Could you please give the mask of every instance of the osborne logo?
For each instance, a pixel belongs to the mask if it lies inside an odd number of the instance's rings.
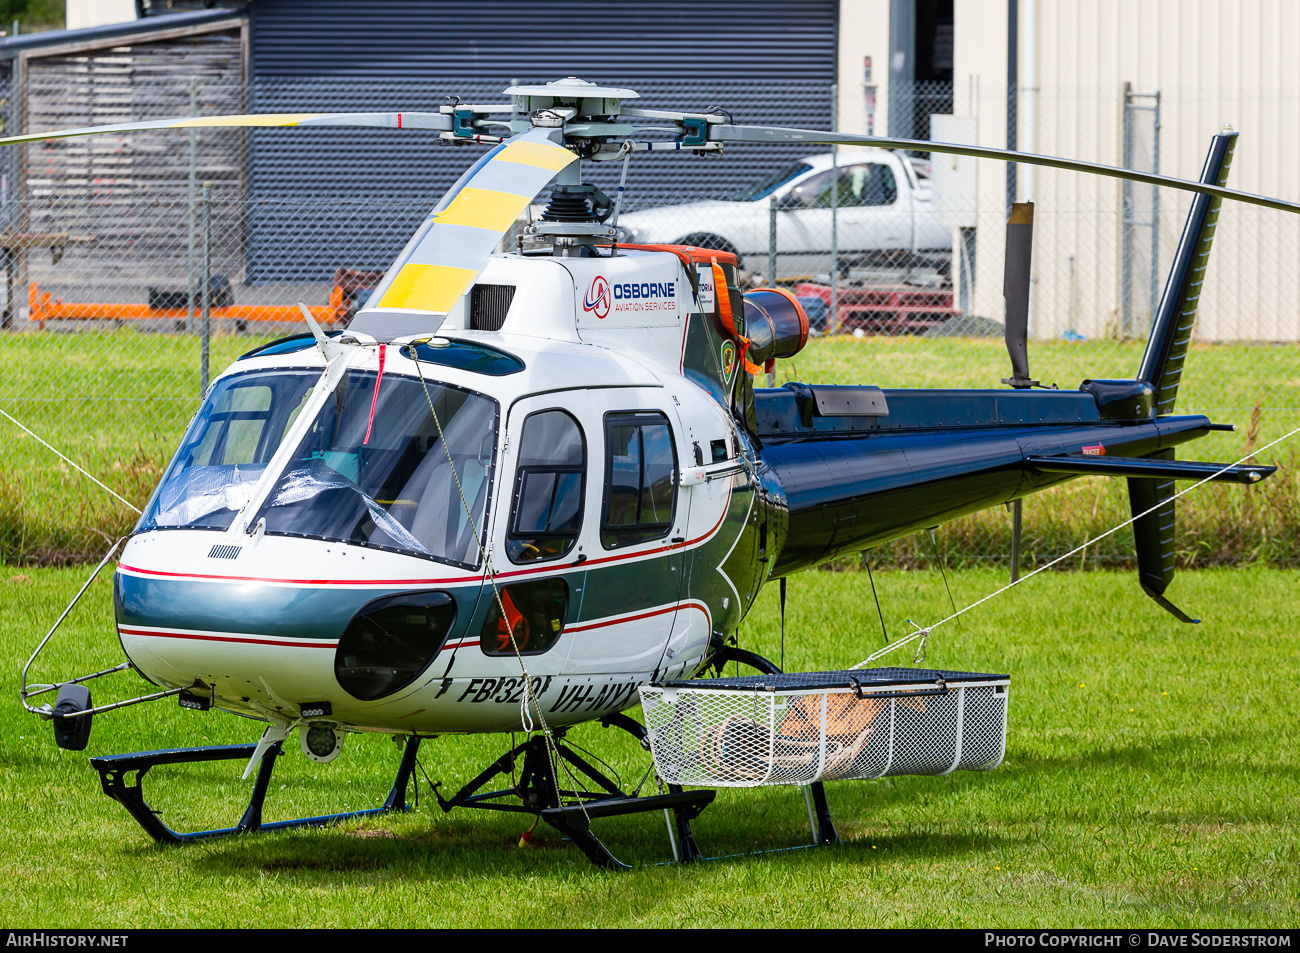
[[[609,284],[603,276],[596,276],[592,281],[586,294],[583,304],[583,312],[592,312],[599,319],[606,319],[611,307],[611,293]]]

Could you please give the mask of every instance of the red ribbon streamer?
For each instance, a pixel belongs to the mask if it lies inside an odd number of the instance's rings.
[[[379,390],[384,372],[387,345],[380,345],[379,352],[379,359],[378,374],[369,415],[367,431],[362,445],[367,445],[371,435]]]

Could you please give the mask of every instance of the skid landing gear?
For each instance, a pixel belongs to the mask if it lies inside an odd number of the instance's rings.
[[[266,831],[325,825],[345,820],[407,809],[405,799],[406,789],[414,768],[421,738],[412,736],[407,741],[394,784],[382,807],[364,810],[268,823],[262,823],[262,811],[276,759],[282,752],[281,743],[276,743],[266,751],[260,762],[252,796],[242,818],[235,827],[188,833],[177,832],[162,822],[160,812],[150,807],[144,800],[143,779],[148,770],[157,765],[181,764],[250,759],[258,746],[254,744],[168,749],[90,758],[91,763],[99,772],[104,793],[120,802],[145,830],[158,842],[176,844],[255,831]]]
[[[445,813],[457,807],[534,814],[571,839],[595,865],[609,869],[629,869],[627,865],[616,859],[590,831],[590,819],[664,810],[677,860],[688,863],[703,858],[690,830],[690,823],[715,799],[715,790],[683,791],[679,785],[670,785],[668,794],[641,796],[627,793],[563,742],[563,729],[553,733],[555,754],[570,766],[573,776],[580,776],[598,790],[573,790],[560,786],[545,736],[538,735],[511,749],[450,798],[443,798],[434,784],[435,795]],[[601,726],[621,728],[631,734],[648,750],[645,727],[623,714],[613,714],[600,719]],[[477,792],[497,775],[509,775],[517,758],[523,756],[517,787],[481,793]]]

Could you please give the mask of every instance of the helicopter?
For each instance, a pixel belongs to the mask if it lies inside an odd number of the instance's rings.
[[[326,332],[303,307],[308,330],[248,351],[213,382],[132,534],[104,557],[96,574],[121,550],[113,576],[115,627],[126,661],[113,669],[49,684],[27,684],[28,669],[58,627],[57,621],[23,669],[23,706],[52,723],[60,748],[85,750],[94,714],[171,696],[187,709],[232,712],[267,724],[258,742],[92,757],[105,791],[163,843],[322,823],[402,808],[421,741],[438,734],[537,731],[449,798],[434,788],[442,806],[540,814],[603,866],[620,866],[589,829],[590,818],[664,809],[674,813],[683,861],[700,857],[688,825],[714,798],[711,790],[637,796],[623,791],[563,741],[569,727],[595,721],[630,732],[647,748],[646,728],[625,714],[645,685],[690,678],[732,660],[771,673],[775,664],[730,642],[765,583],[1087,474],[1128,479],[1142,591],[1184,623],[1196,621],[1172,603],[1174,481],[1206,478],[1252,485],[1275,468],[1176,460],[1175,448],[1228,425],[1173,412],[1220,204],[1225,198],[1295,212],[1300,205],[1225,188],[1237,133],[1215,134],[1199,182],[984,147],[738,124],[727,114],[635,109],[636,91],[570,79],[505,89],[501,104],[447,103],[437,112],[250,115],[130,123],[0,139],[1,144],[101,133],[214,126],[341,126],[435,130],[442,141],[490,146],[440,200],[346,329]],[[628,162],[639,152],[714,154],[742,142],[868,145],[1018,161],[1181,188],[1195,194],[1142,362],[1131,380],[1085,380],[1077,390],[1046,389],[1030,377],[1026,346],[1033,205],[1015,205],[1008,225],[1006,338],[1013,369],[1002,390],[916,390],[806,384],[759,388],[754,377],[805,347],[810,325],[798,299],[780,287],[744,290],[735,254],[701,247],[623,245],[617,227],[625,186],[613,197],[582,180],[583,162]],[[306,757],[327,764],[358,730],[408,739],[392,790],[382,808],[265,824],[261,814],[275,761],[294,732]],[[143,799],[143,776],[155,765],[239,759],[257,774],[248,808],[236,827],[193,833],[174,832]],[[84,682],[131,669],[158,691],[96,708]],[[507,252],[497,246],[549,183],[548,206]],[[812,785],[821,843],[837,838],[821,784]],[[523,757],[521,781],[506,791],[481,790]]]

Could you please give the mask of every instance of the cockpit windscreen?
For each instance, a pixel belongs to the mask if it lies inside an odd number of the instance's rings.
[[[480,558],[475,532],[482,532],[490,490],[497,431],[497,404],[494,400],[461,388],[399,376],[349,370],[311,426],[257,517],[266,519],[266,533],[334,540],[410,553],[466,567],[476,566]]]

